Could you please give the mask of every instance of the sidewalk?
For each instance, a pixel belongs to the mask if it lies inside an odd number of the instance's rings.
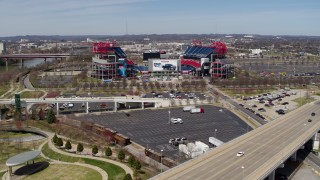
[[[50,164],[61,164],[72,165],[76,165],[86,167],[94,170],[100,173],[102,177],[102,180],[107,180],[108,178],[108,174],[102,169],[98,167],[92,165],[81,163],[76,163],[78,162],[74,163],[64,162],[52,159],[51,159],[47,157],[41,152],[41,156],[51,161]],[[46,141],[39,146],[38,150],[42,151],[41,150],[42,148],[47,142],[51,141],[51,139],[47,139]],[[51,149],[54,150],[56,149]]]
[[[99,157],[95,157],[84,155],[74,154],[63,151],[55,147],[52,141],[50,140],[53,138],[54,134],[55,133],[53,133],[42,131],[48,135],[48,144],[49,148],[55,151],[55,152],[69,156],[85,158],[98,160],[110,163],[118,166],[122,168],[123,168],[126,173],[127,174],[131,174],[133,177],[133,170],[131,168],[124,164],[116,161]]]

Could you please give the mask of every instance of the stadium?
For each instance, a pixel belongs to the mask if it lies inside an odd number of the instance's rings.
[[[109,82],[116,78],[133,77],[143,74],[155,76],[160,74],[176,76],[180,74],[191,74],[195,76],[207,76],[224,78],[227,77],[228,69],[226,64],[221,59],[225,58],[227,52],[227,48],[225,44],[221,42],[213,42],[209,45],[205,46],[204,47],[200,41],[193,41],[193,45],[188,47],[185,52],[181,55],[179,59],[161,59],[161,52],[156,58],[152,56],[148,57],[144,52],[144,61],[147,61],[149,65],[146,72],[146,68],[142,68],[134,64],[134,62],[128,59],[126,53],[114,42],[98,42],[93,44],[92,52],[96,55],[92,58],[91,73],[91,77],[97,78],[107,82]]]

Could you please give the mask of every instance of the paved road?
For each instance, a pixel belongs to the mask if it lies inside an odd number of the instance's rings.
[[[266,177],[269,172],[275,169],[295,151],[309,139],[311,138],[313,134],[319,130],[320,126],[320,102],[308,104],[277,119],[246,134],[193,160],[187,162],[153,178],[154,179],[190,179],[194,180],[209,179],[245,179],[249,180],[254,179],[262,179]],[[244,151],[245,155],[242,157],[237,157],[236,154],[240,151]],[[312,112],[316,112],[316,116],[311,117]],[[313,122],[307,122],[310,117]]]
[[[218,89],[213,87],[209,87],[208,90],[211,92],[215,91],[219,93],[220,97],[225,101],[232,105],[237,109],[245,114],[249,117],[256,121],[257,122],[262,125],[266,124],[269,121],[266,121],[259,117],[255,114],[253,113],[241,106],[236,102],[231,99]]]
[[[30,81],[29,76],[29,75],[28,73],[25,77],[24,75],[23,82],[24,86],[26,89],[35,90],[35,89]]]

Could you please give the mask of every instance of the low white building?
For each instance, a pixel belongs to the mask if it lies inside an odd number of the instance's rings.
[[[5,45],[3,42],[0,42],[0,54],[4,54],[6,50]]]

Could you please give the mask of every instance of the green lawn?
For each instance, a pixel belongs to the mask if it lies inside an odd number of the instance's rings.
[[[40,144],[43,143],[44,140],[40,140],[42,141],[24,142],[0,142],[0,170],[5,169],[6,167],[5,162],[11,157],[22,152],[28,151],[30,150],[37,149]]]
[[[2,176],[7,172],[3,171],[5,172],[0,172],[0,179],[2,179]]]
[[[37,173],[28,176],[23,180],[33,180],[54,179],[58,179],[71,180],[75,179],[80,180],[101,180],[102,178],[101,174],[98,172],[94,170],[89,168],[76,165],[71,165],[55,164],[51,164],[50,166],[43,170]]]
[[[10,87],[9,83],[8,85],[1,85],[0,88],[0,96],[7,92],[10,88]]]
[[[220,89],[231,97],[238,96],[252,96],[265,93],[275,90],[270,88],[271,89],[265,88],[267,89],[258,89],[250,90],[244,91],[246,90],[230,89]]]
[[[14,138],[25,137],[34,135],[35,134],[23,132],[0,132],[0,138]]]
[[[45,144],[43,147],[42,151],[44,155],[52,159],[53,159],[66,162],[77,162],[84,163],[96,166],[102,169],[106,172],[107,172],[109,180],[110,179],[122,179],[125,174],[125,171],[120,167],[113,164],[102,161],[87,158],[73,157],[65,155],[55,152],[48,147],[48,144]]]
[[[301,97],[301,98],[294,99],[293,101],[297,103],[298,103],[298,107],[302,106],[303,105],[314,101],[316,99],[312,98]]]
[[[44,95],[45,94],[41,91],[25,91],[20,94],[21,98],[38,98]]]

